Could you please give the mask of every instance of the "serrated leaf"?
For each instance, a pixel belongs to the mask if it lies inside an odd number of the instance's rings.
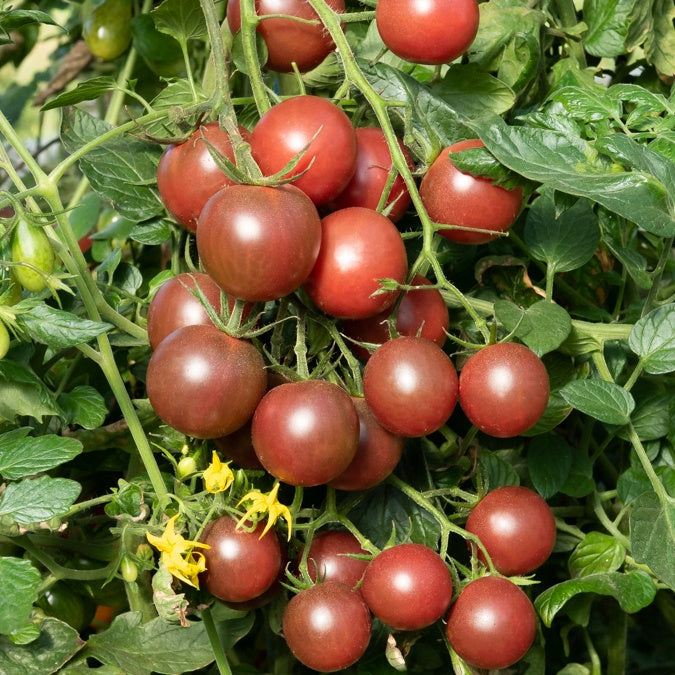
[[[617,571],[621,566],[625,558],[625,550],[618,541],[611,536],[600,532],[592,531],[585,535],[584,539],[580,542],[570,556],[568,563],[571,577],[579,577],[602,573]]]
[[[30,416],[40,421],[44,416],[59,414],[59,409],[51,393],[40,379],[29,369],[15,362],[5,359],[0,362],[0,419],[12,421],[18,416]]]
[[[654,393],[644,397],[638,397],[638,401],[635,409],[631,416],[632,425],[640,440],[645,442],[665,437],[669,431],[669,423],[673,416],[671,412],[675,407],[675,400],[672,393]],[[624,428],[619,430],[617,435],[625,440],[630,440],[630,433]]]
[[[10,634],[17,630],[28,621],[33,603],[37,598],[37,590],[41,582],[41,577],[39,572],[30,561],[12,557],[0,557],[0,586],[3,590],[3,601],[0,605],[0,634]]]
[[[41,107],[40,111],[46,111],[52,109],[75,104],[85,101],[98,99],[102,94],[115,88],[116,82],[114,78],[107,76],[100,76],[80,83],[73,89],[60,94],[53,98]]]
[[[647,606],[653,601],[657,589],[651,577],[643,571],[633,571],[624,574],[616,572],[591,575],[561,582],[541,593],[536,599],[534,604],[545,625],[550,627],[556,615],[565,605],[570,600],[581,593],[594,593],[600,595],[611,596],[616,599],[624,612],[634,613]]]
[[[77,425],[87,429],[95,429],[104,423],[108,411],[103,396],[93,387],[86,385],[81,385],[73,388],[70,392],[62,393],[58,398],[58,403],[62,410],[64,421],[69,425]]]
[[[0,516],[5,516],[12,519],[20,525],[32,525],[66,514],[81,492],[81,485],[75,481],[64,478],[52,478],[48,476],[41,476],[34,479],[25,479],[18,482],[9,484],[0,498]]]
[[[563,486],[567,480],[573,461],[574,452],[570,445],[559,436],[552,434],[546,434],[535,438],[529,443],[527,453],[527,462],[530,478],[535,488],[544,499],[548,499],[557,493]]]
[[[569,496],[579,498],[584,497],[592,493],[596,488],[593,473],[593,464],[585,452],[585,451],[579,448],[572,448],[572,464],[569,470],[567,478],[565,482],[560,488],[560,492]]]
[[[479,460],[479,464],[490,490],[503,486],[510,485],[518,485],[520,482],[518,474],[513,466],[498,455],[494,453],[484,453]]]
[[[23,26],[35,23],[42,23],[56,26],[60,25],[48,13],[34,9],[14,9],[10,8],[9,10],[0,10],[0,29],[8,32],[19,29]]]
[[[160,218],[138,224],[132,230],[129,235],[131,239],[140,243],[148,245],[159,245],[167,241],[171,236],[171,226],[169,221]]]
[[[157,30],[172,36],[181,43],[185,43],[191,39],[200,39],[206,37],[207,33],[206,24],[199,0],[165,0],[158,8],[151,12]]]
[[[628,344],[632,351],[641,357],[643,367],[646,372],[653,374],[660,374],[675,371],[675,304],[669,304],[656,309],[640,319],[634,326],[628,338]]]
[[[561,389],[560,393],[567,402],[579,411],[603,422],[610,424],[624,425],[630,421],[630,416],[635,406],[635,402],[631,394],[622,387],[614,383],[598,379],[588,379],[570,382]]]
[[[116,617],[106,632],[92,635],[89,639],[84,653],[106,664],[117,666],[130,675],[148,675],[155,673],[170,675],[203,668],[214,660],[213,651],[206,630],[201,622],[193,621],[186,627],[176,624],[168,624],[158,617],[143,624],[140,612],[129,612]]]
[[[557,89],[551,94],[550,99],[562,104],[567,112],[574,118],[584,121],[595,121],[608,119],[615,120],[621,118],[622,107],[620,103],[606,95],[606,89],[599,85],[596,87],[565,86]]]
[[[0,435],[0,474],[7,480],[14,480],[54,468],[76,457],[82,450],[81,442],[73,438],[68,438],[51,434],[39,436],[28,436],[29,429],[20,429]]]
[[[141,507],[143,500],[143,493],[140,487],[133,483],[129,483],[120,478],[119,483],[119,489],[114,490],[115,495],[112,501],[105,505],[105,513],[112,518],[115,518],[125,514],[134,517],[138,517],[141,511]]]
[[[583,36],[584,49],[590,54],[600,57],[612,57],[622,55],[626,50],[625,43],[628,32],[630,13],[635,0],[585,0],[583,7],[583,18],[588,27]]]

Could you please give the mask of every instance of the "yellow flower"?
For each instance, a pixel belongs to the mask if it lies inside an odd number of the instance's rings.
[[[234,479],[234,475],[228,464],[223,464],[214,450],[211,463],[203,473],[203,478],[206,490],[211,493],[216,493],[224,491],[230,486]]]
[[[193,551],[193,547],[210,548],[207,544],[195,541],[186,540],[183,536],[175,531],[175,522],[178,518],[178,514],[170,518],[161,537],[146,532],[147,540],[157,549],[161,552],[161,562],[171,574],[182,581],[199,589],[198,575],[206,569],[205,559],[202,553]]]
[[[245,521],[252,515],[258,513],[263,514],[268,513],[268,517],[267,524],[262,532],[261,537],[265,535],[274,524],[280,516],[286,521],[288,528],[288,538],[290,541],[292,526],[292,517],[288,507],[278,501],[277,496],[279,488],[279,482],[277,481],[270,492],[266,494],[262,493],[258,490],[254,490],[248,493],[238,502],[237,506],[246,501],[250,501],[251,503],[244,515],[237,524],[237,528],[242,527]]]

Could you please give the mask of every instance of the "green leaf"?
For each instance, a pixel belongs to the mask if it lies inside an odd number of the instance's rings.
[[[631,17],[631,22],[627,39],[627,46],[631,48],[642,44],[647,60],[651,63],[663,74],[672,74],[675,70],[675,31],[673,31],[673,20],[675,16],[675,9],[671,0],[643,0],[635,3]]]
[[[76,237],[79,240],[93,230],[96,226],[101,208],[101,201],[99,196],[93,192],[88,192],[79,203],[69,214],[69,221]]]
[[[10,4],[10,10],[0,9],[0,33],[4,31],[8,33],[30,24],[39,23],[57,26],[59,25],[50,15],[45,12],[33,9],[26,10],[24,9],[12,9]],[[4,41],[0,39],[0,44]]]
[[[625,549],[610,535],[593,531],[585,535],[584,539],[580,542],[570,556],[568,563],[572,578],[617,571],[621,566],[625,558]]]
[[[593,464],[585,452],[579,448],[572,448],[572,463],[566,481],[560,488],[560,492],[569,496],[579,498],[584,497],[592,493],[596,488],[593,473]]]
[[[39,637],[26,645],[16,645],[4,636],[0,636],[0,675],[46,675],[57,672],[81,649],[82,643],[76,630],[60,620],[48,617],[41,620],[38,625],[40,630]]]
[[[642,494],[635,500],[630,515],[630,535],[632,556],[637,562],[646,564],[660,580],[667,584],[671,589],[675,590],[675,502],[670,498],[664,505],[660,502],[658,496],[651,491]]]
[[[635,402],[631,394],[622,387],[614,383],[598,379],[588,379],[570,382],[563,387],[560,392],[564,399],[576,409],[583,413],[608,424],[624,425],[630,421],[630,416],[635,406]]]
[[[32,565],[30,561],[12,557],[0,557],[0,586],[3,590],[3,601],[0,605],[0,634],[7,635],[19,629],[28,622],[33,604],[37,598],[37,590],[41,582],[40,572]]]
[[[612,57],[622,55],[626,50],[625,43],[628,32],[630,13],[636,0],[586,0],[583,4],[583,19],[589,28],[583,36],[584,49],[591,55],[601,57]]]
[[[64,421],[69,425],[78,425],[86,429],[95,429],[104,423],[108,411],[103,396],[93,387],[86,385],[75,386],[70,392],[60,394],[57,400],[63,414]]]
[[[30,416],[40,421],[44,416],[59,414],[59,409],[51,393],[40,379],[32,371],[18,363],[5,359],[0,362],[0,419],[12,421],[18,416]]]
[[[114,497],[112,501],[105,505],[105,513],[112,518],[116,518],[124,514],[133,517],[138,517],[141,512],[141,508],[143,501],[143,493],[141,489],[138,485],[119,479],[119,489],[113,489]]]
[[[578,200],[574,205],[557,215],[553,194],[548,190],[534,201],[528,212],[523,237],[531,255],[538,260],[545,262],[557,272],[567,272],[581,267],[593,257],[600,240],[600,230],[597,223],[597,218],[587,200]]]
[[[29,334],[33,340],[47,345],[53,349],[64,349],[89,342],[113,327],[111,324],[84,319],[73,314],[44,304],[40,304],[17,316],[17,321]]]
[[[82,452],[82,443],[74,438],[68,438],[51,434],[39,436],[29,436],[30,428],[22,428],[0,435],[0,474],[7,480],[14,480],[51,469],[72,459]]]
[[[186,43],[191,39],[200,39],[207,36],[206,24],[199,0],[165,0],[158,8],[151,12],[157,30],[172,36],[180,43]]]
[[[638,397],[638,401],[635,409],[631,416],[632,425],[640,440],[645,442],[665,437],[669,431],[669,421],[673,419],[672,413],[675,407],[675,399],[671,393],[653,393],[647,396]],[[630,440],[630,435],[624,427],[618,431],[618,436],[626,440]]]
[[[136,225],[129,235],[131,239],[140,243],[148,245],[160,245],[167,241],[171,236],[171,226],[170,222],[164,219],[159,218]]]
[[[40,111],[45,111],[66,106],[75,105],[84,101],[94,100],[116,87],[116,82],[114,78],[107,76],[100,76],[80,83],[73,89],[57,95],[41,107]]]
[[[614,120],[620,119],[622,111],[621,103],[607,95],[605,88],[600,85],[596,87],[583,87],[571,85],[554,90],[550,97],[551,100],[561,103],[569,115],[574,119],[580,120],[581,122],[598,121],[607,119]]]
[[[561,307],[555,303],[542,300],[534,303],[526,309],[522,309],[513,303],[505,300],[499,300],[494,303],[495,316],[509,332],[515,331],[515,336],[519,339],[540,357],[558,348],[569,335],[571,328],[571,319],[568,313]]]
[[[158,617],[142,624],[142,615],[138,612],[129,612],[116,617],[106,632],[92,635],[89,639],[84,654],[106,664],[117,666],[127,673],[135,675],[149,675],[153,673],[168,674],[187,672],[205,667],[214,660],[213,651],[206,630],[201,622],[193,621],[186,627],[176,624],[167,624]]]
[[[479,459],[479,466],[484,475],[490,490],[507,485],[519,485],[520,482],[518,474],[515,469],[511,464],[496,453],[483,453]]]
[[[0,498],[0,516],[5,516],[10,518],[20,525],[33,525],[66,514],[81,492],[81,485],[75,481],[64,478],[52,478],[44,475],[34,479],[27,479],[14,483],[9,484]]]
[[[581,593],[591,593],[614,597],[618,602],[622,610],[628,613],[634,613],[652,603],[656,593],[656,587],[650,576],[642,571],[632,571],[625,574],[616,572],[596,574],[564,581],[546,590],[537,597],[534,604],[545,625],[550,627],[556,615],[565,605],[570,600]]]
[[[675,303],[659,307],[640,319],[634,326],[628,338],[628,344],[632,351],[641,357],[642,364],[645,371],[652,374],[659,374],[672,372],[675,368]]]
[[[530,478],[535,488],[544,499],[548,499],[557,493],[564,485],[568,478],[573,461],[574,452],[572,448],[564,439],[554,434],[546,434],[533,439],[529,444],[527,452],[527,462]]]

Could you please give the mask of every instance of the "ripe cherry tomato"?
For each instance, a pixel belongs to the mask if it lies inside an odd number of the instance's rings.
[[[395,301],[398,294],[396,290],[374,295],[381,287],[378,279],[389,278],[403,284],[407,274],[407,256],[405,246],[398,230],[389,219],[373,210],[361,207],[353,207],[333,212],[321,220],[322,234],[321,246],[317,260],[304,286],[310,298],[319,309],[333,317],[357,319],[373,316],[391,306]]]
[[[544,365],[537,355],[524,345],[517,343],[500,343],[485,347],[471,356],[462,369],[459,380],[459,394],[460,406],[472,424],[488,435],[503,438],[516,436],[530,429],[542,416],[547,406],[550,386],[548,374]]]
[[[340,582],[353,589],[361,580],[368,564],[368,560],[352,557],[352,555],[367,555],[368,551],[364,550],[356,537],[346,530],[328,530],[315,535],[310,542],[306,557],[307,573],[313,582],[320,582],[335,581]],[[302,550],[298,555],[296,561],[296,567],[300,565],[303,554]]]
[[[157,171],[157,184],[160,195],[167,209],[180,225],[192,232],[196,231],[198,217],[209,198],[222,188],[234,184],[218,166],[212,155],[207,142],[219,153],[234,163],[234,153],[229,136],[216,122],[210,122],[198,129],[182,144],[168,146],[160,158]],[[248,141],[250,133],[241,126],[240,131],[244,140]]]
[[[262,469],[263,467],[258,458],[253,447],[251,432],[251,421],[249,420],[244,426],[228,435],[214,439],[214,443],[223,457],[232,461],[240,467],[247,469]]]
[[[291,599],[284,612],[282,619],[283,635],[290,649],[297,659],[306,666],[321,672],[330,672],[346,668],[359,660],[364,653],[370,640],[371,618],[367,607],[359,594],[338,581],[328,581],[310,587],[300,592]]]
[[[92,9],[90,3],[86,3],[83,7],[84,19],[82,33],[85,42],[94,56],[104,60],[112,60],[127,50],[131,41],[131,27],[132,5],[131,0],[105,0]]]
[[[409,437],[418,437],[430,434],[440,428],[452,414],[457,401],[458,386],[457,375],[452,361],[438,345],[424,338],[403,336],[386,342],[375,351],[367,363],[364,372],[363,384],[365,400],[380,424],[393,433]]]
[[[504,486],[489,492],[472,510],[466,523],[465,529],[478,537],[485,547],[497,571],[506,576],[522,575],[531,572],[542,565],[548,558],[554,546],[556,538],[556,525],[551,509],[543,498],[535,492],[525,487],[515,486]],[[479,550],[478,557],[485,562],[483,554]]]
[[[418,336],[426,338],[442,347],[446,339],[446,333],[449,328],[449,315],[447,307],[439,291],[435,289],[413,290],[404,292],[396,309],[395,326],[398,335],[414,337]],[[344,334],[356,341],[377,344],[382,344],[390,339],[390,332],[387,320],[391,313],[389,309],[374,316],[358,320],[344,320],[343,325]],[[355,354],[366,362],[370,357],[370,351],[356,344],[349,344]],[[430,281],[417,273],[410,284],[416,286],[432,285]]]
[[[354,457],[359,439],[359,419],[350,396],[339,386],[328,381],[306,380],[281,385],[267,392],[256,408],[252,423],[252,438],[256,454],[266,470],[281,481],[294,485],[310,486],[327,483],[345,470]]]
[[[357,149],[355,173],[345,188],[330,204],[331,211],[354,206],[364,207],[376,210],[393,164],[389,148],[383,131],[378,127],[362,127],[356,129]],[[399,174],[395,179],[385,206],[393,205],[387,216],[394,222],[398,222],[411,203],[411,198],[402,178]],[[400,140],[398,142],[410,168],[413,168],[412,156]]]
[[[390,627],[396,630],[418,630],[430,625],[442,617],[449,605],[452,597],[452,578],[444,561],[435,551],[425,545],[414,543],[403,543],[385,549],[373,558],[366,569],[360,589],[362,595],[373,614]]]
[[[265,65],[269,69],[280,72],[292,72],[294,62],[300,72],[305,72],[319,65],[334,48],[335,44],[309,3],[305,0],[255,0],[255,11],[258,16],[273,14],[297,17],[311,23],[284,18],[272,18],[264,19],[257,24],[257,31],[262,37],[268,50],[268,57]],[[241,27],[241,12],[239,0],[230,0],[227,5],[227,22],[232,33],[237,33]],[[328,0],[327,5],[337,13],[342,13],[345,9],[344,0]]]
[[[149,361],[146,377],[147,393],[151,404],[159,418],[182,433],[199,438],[214,438],[226,435],[241,427],[250,419],[266,389],[266,375],[262,356],[251,343],[233,338],[213,326],[205,325],[191,325],[175,330],[159,344]]]
[[[346,469],[338,476],[329,482],[331,486],[339,489],[351,491],[368,489],[382,482],[393,470],[400,460],[404,447],[404,441],[402,437],[388,431],[381,426],[369,408],[364,398],[358,397],[352,397],[353,402],[359,417],[359,427],[360,431],[359,440],[355,456]]]
[[[197,549],[205,555],[206,569],[199,577],[200,585],[216,597],[227,602],[247,602],[264,594],[277,580],[285,560],[277,534],[272,530],[261,536],[266,523],[262,520],[251,531],[251,523],[245,524],[242,528],[236,529],[237,521],[228,514],[209,523],[202,534],[201,541],[209,545],[209,549]]]
[[[442,151],[431,165],[423,177],[419,189],[421,199],[431,219],[438,223],[461,226],[469,229],[438,229],[439,234],[449,240],[461,244],[479,244],[488,242],[509,229],[519,214],[522,203],[522,189],[518,188],[509,190],[494,184],[488,179],[460,172],[451,161],[450,157],[453,152],[484,146],[482,141],[473,139],[454,144]],[[471,231],[476,229],[490,232]]]
[[[329,100],[317,96],[301,95],[282,101],[266,112],[254,127],[250,138],[251,153],[264,175],[269,176],[281,170],[299,153],[304,152],[302,158],[288,176],[295,176],[306,172],[292,183],[305,192],[316,205],[325,204],[335,197],[345,188],[355,170],[357,146],[355,132],[350,120],[343,111]]]
[[[376,23],[378,31],[384,43],[393,53],[410,62],[429,64],[447,64],[460,56],[469,48],[477,33],[479,22],[479,13],[477,0],[454,0],[450,2],[442,0],[379,0],[376,9]]]
[[[534,607],[525,593],[509,580],[501,577],[485,576],[470,582],[462,591],[451,607],[447,617],[446,634],[449,642],[457,654],[469,664],[478,668],[497,670],[508,667],[522,658],[532,645],[536,632],[536,617]]]
[[[32,225],[23,219],[19,219],[12,231],[11,242],[11,258],[13,263],[26,263],[13,268],[14,277],[21,285],[25,289],[32,292],[38,292],[46,288],[47,284],[45,277],[53,272],[55,261],[55,256],[50,241],[42,227]]]
[[[197,233],[197,245],[200,258],[205,270],[225,292],[234,297],[253,302],[262,302],[282,297],[294,291],[306,280],[318,257],[321,238],[321,224],[316,208],[304,193],[292,186],[270,187],[243,185],[234,185],[220,191],[209,200],[200,215]]]

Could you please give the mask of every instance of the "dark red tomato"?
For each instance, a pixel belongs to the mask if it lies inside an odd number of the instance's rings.
[[[381,286],[378,279],[389,278],[403,284],[407,274],[407,256],[405,246],[398,230],[390,220],[376,211],[361,207],[353,207],[333,212],[322,219],[322,241],[317,261],[304,286],[310,298],[319,309],[333,317],[355,319],[373,316],[391,306],[395,302],[398,292],[394,291],[373,295]]]
[[[236,529],[237,520],[229,515],[225,515],[207,525],[200,540],[209,545],[209,549],[197,549],[205,555],[206,569],[199,577],[200,585],[216,597],[227,602],[246,602],[258,597],[267,591],[277,580],[285,560],[278,537],[273,530],[261,536],[267,522],[261,520],[251,532],[244,527]],[[250,522],[246,526],[251,527]]]
[[[345,470],[354,457],[359,439],[359,419],[349,394],[338,385],[322,380],[307,380],[283,384],[267,392],[256,408],[252,423],[252,438],[255,451],[260,461],[267,471],[280,480],[292,485],[309,486],[327,483]]]
[[[536,617],[534,607],[525,593],[509,580],[502,577],[485,576],[470,582],[462,591],[450,609],[447,618],[446,635],[451,646],[459,656],[472,666],[492,670],[498,670],[508,667],[522,658],[533,643],[536,632]]]
[[[318,16],[306,0],[255,0],[255,11],[258,16],[274,14],[297,17],[307,22],[283,18],[270,18],[261,20],[257,26],[257,31],[263,39],[267,48],[268,56],[265,67],[278,72],[292,72],[294,62],[300,72],[305,72],[319,65],[336,46],[320,21]],[[237,33],[241,27],[241,13],[239,0],[230,0],[227,4],[227,22],[232,33]],[[328,0],[327,5],[337,13],[345,12],[344,0]],[[305,23],[311,21],[317,23]]]
[[[547,406],[550,386],[548,373],[543,363],[533,351],[520,343],[499,343],[485,347],[471,356],[462,369],[459,380],[459,404],[469,420],[481,431],[491,436],[505,438],[516,436],[530,429],[542,416]]]
[[[219,191],[207,203],[200,216],[197,234],[197,245],[200,259],[206,271],[225,292],[234,297],[253,302],[264,302],[282,297],[294,291],[306,280],[318,256],[321,238],[321,224],[316,208],[304,193],[292,186],[270,187],[246,185],[235,185]]]
[[[534,491],[521,486],[504,486],[489,492],[472,510],[466,523],[466,530],[478,536],[485,547],[497,571],[506,576],[522,575],[531,572],[542,565],[550,556],[556,540],[556,527],[554,518],[550,508],[544,499]],[[479,550],[478,557],[485,562],[484,556]]]
[[[443,297],[437,289],[407,291],[403,294],[396,310],[395,327],[398,335],[414,337],[419,335],[432,341],[442,347],[445,342],[449,325],[449,313]],[[391,313],[389,309],[379,314],[362,320],[346,320],[343,324],[343,333],[355,341],[377,344],[382,344],[390,339],[390,332],[387,320]],[[366,362],[370,357],[370,351],[353,343],[351,346],[355,354]],[[417,273],[410,284],[417,286],[431,285],[430,281]]]
[[[482,141],[473,139],[457,143],[443,150],[431,165],[423,177],[419,189],[421,199],[430,218],[437,223],[460,226],[468,229],[439,229],[438,233],[445,238],[456,243],[465,244],[479,244],[491,241],[510,228],[520,211],[523,196],[520,188],[509,190],[494,184],[488,179],[460,172],[451,161],[450,156],[453,152],[484,146]]]
[[[344,189],[354,173],[356,161],[356,135],[350,120],[343,111],[329,100],[317,96],[301,95],[282,101],[265,113],[253,129],[250,141],[252,154],[264,175],[268,176],[280,171],[299,153],[304,152],[303,157],[287,176],[303,175],[293,181],[293,185],[304,191],[316,205],[326,204]]]
[[[160,159],[157,172],[157,185],[163,203],[178,223],[190,231],[196,231],[198,217],[209,198],[220,189],[233,183],[217,165],[205,140],[218,152],[234,163],[234,153],[229,136],[216,122],[210,122],[196,131],[183,144],[167,146]],[[240,126],[240,131],[244,139],[248,140],[250,133]]]
[[[364,207],[376,210],[388,179],[393,164],[390,151],[383,131],[378,127],[363,127],[356,129],[357,149],[355,173],[347,186],[330,204],[331,211],[354,206]],[[412,202],[402,177],[398,175],[395,179],[385,206],[393,205],[387,215],[392,221],[398,222]],[[412,155],[399,139],[399,145],[405,157],[409,167],[413,168]]]
[[[313,582],[338,581],[351,588],[355,587],[361,580],[368,564],[368,560],[351,557],[355,555],[367,555],[368,551],[364,550],[355,536],[346,530],[328,530],[314,536],[309,545],[306,561],[308,574]],[[303,554],[302,550],[298,555],[296,561],[296,569],[300,565]]]
[[[414,543],[404,543],[387,548],[373,558],[366,569],[360,589],[362,595],[373,614],[383,622],[395,630],[418,630],[430,625],[442,617],[449,605],[452,597],[452,579],[448,568],[439,554],[425,545]]]
[[[301,591],[290,600],[284,611],[282,619],[282,631],[289,648],[296,658],[307,667],[322,672],[332,672],[346,668],[359,660],[364,653],[370,640],[371,618],[367,607],[359,594],[338,581],[327,581]]]
[[[365,400],[380,424],[393,433],[408,437],[421,437],[436,431],[448,420],[456,405],[458,389],[458,378],[452,361],[438,345],[424,338],[403,336],[386,342],[375,351],[365,366],[363,382]]]
[[[359,441],[354,458],[346,469],[338,476],[329,483],[334,488],[351,491],[368,489],[382,482],[393,470],[400,460],[404,446],[404,441],[402,437],[388,431],[381,426],[369,408],[364,398],[358,397],[352,397],[353,402],[359,417],[360,430]]]
[[[239,466],[246,469],[259,469],[263,468],[253,448],[251,433],[251,420],[241,428],[228,435],[214,439],[214,443],[223,457],[232,461]]]
[[[159,418],[182,433],[199,438],[215,438],[229,434],[243,426],[251,417],[266,389],[266,376],[263,358],[250,342],[236,339],[210,325],[193,325],[180,328],[173,332],[160,343],[150,359],[146,376],[147,393],[151,404]]]
[[[479,22],[479,12],[477,0],[396,0],[379,0],[376,9],[376,23],[378,31],[384,43],[393,53],[410,62],[429,64],[447,64],[460,56],[469,48],[477,33]]]
[[[195,293],[198,289],[218,315],[221,311],[221,289],[209,276],[203,273],[181,273],[163,283],[151,300],[148,310],[147,321],[148,336],[151,348],[155,349],[159,343],[173,331],[183,326],[202,324],[213,325],[205,307]]]

